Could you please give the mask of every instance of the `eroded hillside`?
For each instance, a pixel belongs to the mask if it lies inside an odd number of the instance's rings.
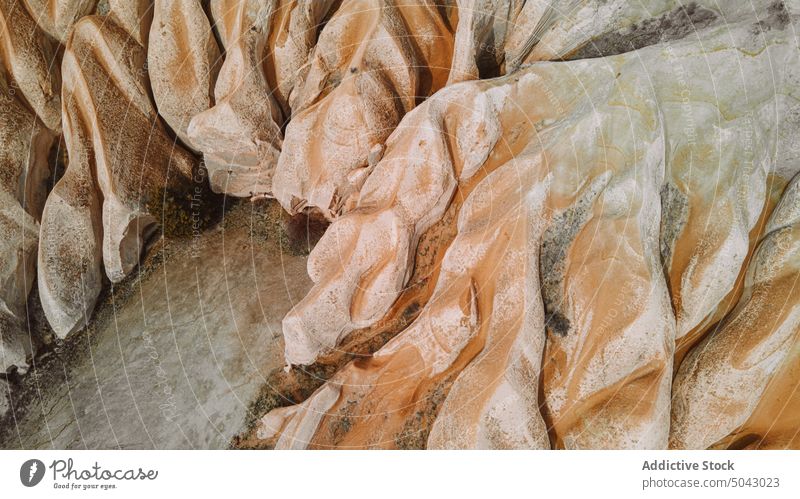
[[[207,432],[197,414],[181,425],[192,429],[180,445],[274,448],[800,448],[800,46],[798,1],[754,0],[719,8],[717,2],[550,0],[56,0],[0,1],[0,252],[0,325],[5,445],[48,445],[34,412],[33,380],[46,380],[40,405],[61,404],[70,380],[104,377],[70,357],[67,378],[47,374],[57,366],[41,359],[74,349],[84,337],[112,362],[149,352],[132,344],[115,353],[105,339],[117,314],[129,318],[112,329],[119,339],[152,337],[148,311],[200,365],[225,373],[186,392],[218,434]],[[191,325],[208,314],[192,302],[230,306],[207,336],[214,366],[194,352]],[[59,446],[119,447],[117,440],[72,435]],[[251,199],[250,228],[238,224],[225,244],[225,216],[241,222],[247,203],[233,198]],[[275,299],[246,287],[284,280],[287,294]],[[173,418],[149,417],[146,409],[140,423],[162,433]],[[181,359],[164,376],[190,377]],[[79,392],[77,407],[96,407],[88,391]],[[245,399],[225,397],[229,378]],[[144,290],[168,297],[166,310]],[[114,401],[124,389],[123,381],[111,384]],[[148,276],[163,271],[163,291]],[[236,292],[215,296],[220,282]],[[172,258],[152,259],[174,245]]]

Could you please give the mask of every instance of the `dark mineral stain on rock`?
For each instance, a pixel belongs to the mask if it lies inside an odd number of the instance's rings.
[[[770,5],[767,9],[767,16],[754,24],[752,32],[753,34],[757,35],[765,31],[770,31],[771,29],[784,30],[790,21],[790,15],[783,0],[779,0]]]
[[[552,333],[561,336],[566,336],[570,328],[570,321],[563,315],[559,311],[553,312],[545,312],[545,325]]]
[[[719,17],[715,12],[700,6],[694,2],[679,7],[656,18],[648,19],[614,32],[606,34],[589,41],[572,53],[567,55],[564,59],[571,60],[592,58],[616,55],[659,43],[681,39],[690,34],[708,26]]]
[[[597,198],[608,183],[611,176],[607,173],[600,176],[580,194],[576,202],[570,207],[554,216],[548,228],[543,235],[540,253],[540,270],[542,295],[545,311],[546,325],[549,331],[560,336],[565,336],[571,327],[567,312],[563,310],[564,303],[563,286],[567,255],[569,248],[580,231],[592,216],[592,208]]]
[[[660,191],[661,203],[660,244],[660,252],[661,262],[665,272],[668,272],[670,265],[675,242],[676,242],[688,219],[688,207],[689,209],[688,197],[670,182],[666,182]]]
[[[454,373],[429,389],[421,400],[417,402],[417,410],[412,418],[407,421],[403,428],[395,438],[395,445],[402,450],[419,450],[426,449],[428,437],[441,407],[449,392],[456,377]]]

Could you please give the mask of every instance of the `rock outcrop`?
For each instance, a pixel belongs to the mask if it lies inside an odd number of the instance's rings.
[[[55,44],[44,35],[26,8],[24,2],[17,0],[1,0],[0,5],[0,50],[5,68],[25,102],[31,107],[45,125],[56,133],[60,131],[61,112],[60,105],[60,83]]]
[[[312,206],[331,219],[352,207],[362,186],[382,154],[385,142],[405,114],[446,83],[452,52],[452,32],[448,21],[434,1],[345,0],[323,30],[310,61],[310,67],[292,96],[292,118],[288,125],[273,184],[273,193],[287,211],[294,214]]]
[[[269,50],[268,43],[274,20],[276,0],[247,0],[240,2],[222,2],[226,10],[217,25],[218,32],[224,33],[226,55],[218,76],[214,91],[215,105],[192,118],[187,132],[192,143],[203,152],[212,188],[217,192],[246,197],[270,192],[272,172],[280,150],[282,136],[279,124],[283,118],[275,102],[265,74],[264,59]]]
[[[65,45],[72,26],[81,18],[93,13],[100,0],[24,0],[16,3],[23,3],[28,7],[28,11],[35,14],[37,24],[54,39]]]
[[[213,8],[217,30],[225,46],[226,55],[214,88],[215,105],[192,119],[188,130],[189,140],[203,152],[212,188],[217,192],[245,197],[272,193],[272,176],[280,154],[283,137],[281,127],[288,116],[288,100],[300,71],[313,47],[320,24],[334,2],[330,0],[304,0],[299,2],[278,0],[219,1]]]
[[[56,334],[62,337],[84,326],[88,321],[102,286],[104,273],[112,282],[121,281],[138,263],[143,248],[159,224],[167,221],[173,200],[181,200],[192,187],[192,176],[198,162],[168,135],[159,120],[149,96],[144,39],[150,27],[140,25],[147,22],[144,4],[124,4],[118,11],[113,1],[108,16],[85,16],[74,27],[66,45],[62,66],[64,135],[69,156],[69,167],[49,196],[43,213],[39,257],[39,289],[45,313]]]
[[[3,368],[22,374],[42,339],[31,331],[34,275],[43,311],[59,341],[89,325],[103,288],[127,278],[159,234],[183,233],[209,243],[198,222],[197,203],[210,190],[289,212],[268,220],[280,236],[313,242],[311,232],[328,227],[306,260],[311,286],[299,279],[304,296],[283,301],[282,342],[269,339],[270,352],[283,348],[286,372],[276,368],[253,410],[257,421],[236,442],[274,448],[568,448],[797,448],[800,444],[800,332],[800,151],[795,145],[800,134],[800,2],[775,0],[736,1],[722,10],[716,1],[523,0],[0,0],[0,333]],[[214,246],[211,255],[246,247],[241,229],[234,249]],[[303,251],[290,242],[285,249],[300,266]],[[248,300],[244,324],[261,324]],[[210,297],[221,276],[213,275],[205,289]],[[67,146],[66,170],[58,151],[59,141]],[[236,301],[248,294],[240,284]]]
[[[445,88],[405,117],[351,212],[336,220],[310,256],[309,269],[316,285],[284,320],[288,364],[307,364],[337,347],[348,333],[381,320],[403,288],[413,264],[411,249],[454,198],[463,199],[457,235],[442,261],[435,293],[415,322],[367,360],[353,361],[300,406],[275,410],[261,421],[260,435],[282,447],[394,447],[407,440],[409,429],[422,435],[416,442],[433,447],[534,447],[548,441],[520,408],[537,404],[540,357],[543,400],[538,401],[554,446],[572,448],[665,448],[670,434],[670,393],[675,342],[730,308],[727,304],[759,234],[776,223],[762,224],[789,179],[797,173],[797,153],[777,146],[782,138],[798,132],[797,105],[788,98],[798,75],[798,51],[788,23],[768,29],[746,22],[701,32],[704,48],[690,41],[654,46],[615,57],[555,64],[535,64],[506,77]],[[720,353],[712,360],[700,344],[686,361],[705,371],[678,372],[676,396],[686,398],[672,408],[674,446],[705,447],[723,439],[747,419],[779,365],[751,374],[759,384],[741,391],[742,380],[720,376]],[[531,316],[533,333],[527,333],[525,357],[490,348],[493,322],[502,320],[514,302],[498,282],[509,267],[520,291],[529,279],[541,290],[545,319],[536,319],[536,305],[530,303],[511,314],[519,321]],[[720,381],[721,389],[747,399],[751,407],[707,440],[698,437],[708,413],[723,410],[704,375]],[[524,255],[537,255],[541,268],[502,262],[516,253],[509,248],[492,251],[517,226],[536,235],[537,224],[546,224]],[[787,356],[797,341],[789,304],[782,308],[786,323],[765,325],[763,335],[776,334],[773,357]],[[509,194],[500,187],[506,169],[524,194]],[[515,382],[507,379],[524,371],[505,365],[507,355],[530,369]],[[517,198],[529,215],[515,224],[519,212],[503,204]],[[472,220],[476,205],[488,205],[486,219]],[[734,73],[738,80],[720,90],[716,83]],[[749,266],[774,268],[776,264],[759,264],[760,249]],[[508,343],[517,329],[499,328]],[[493,216],[512,224],[501,231]],[[418,425],[424,419],[435,420],[428,430]],[[793,380],[791,371],[783,373],[785,387]],[[475,277],[485,272],[493,277],[488,283]],[[534,208],[539,195],[546,196],[541,208]],[[782,198],[791,207],[791,189]],[[760,83],[766,73],[773,86]]]
[[[213,97],[214,86],[221,61],[221,55],[209,21],[199,0],[159,0],[154,3],[154,16],[148,40],[147,62],[150,83],[160,115],[184,144],[192,147],[187,130],[190,122],[193,117],[209,109],[214,104]]]
[[[0,256],[0,371],[14,365],[24,369],[27,365],[26,357],[33,350],[34,342],[25,332],[27,320],[27,299],[36,275],[35,266],[39,237],[39,222],[46,194],[46,182],[51,173],[48,163],[48,154],[55,136],[20,99],[9,75],[0,66],[0,164]]]
[[[708,336],[694,348],[681,365],[674,382],[674,405],[670,445],[675,448],[694,448],[723,447],[798,448],[798,407],[800,400],[796,388],[800,381],[800,274],[800,177],[795,176],[769,219],[746,272],[743,295],[713,335]]]

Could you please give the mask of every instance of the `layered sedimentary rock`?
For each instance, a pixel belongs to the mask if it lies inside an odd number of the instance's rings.
[[[528,360],[529,371],[515,384],[507,379],[521,370],[484,360],[503,351],[491,346],[492,322],[504,318],[503,310],[514,305],[500,285],[472,281],[485,270],[502,282],[500,269],[512,266],[518,286],[531,279],[541,291],[545,320],[535,320],[525,344],[529,359],[539,359],[543,349],[541,409],[554,446],[572,448],[666,448],[670,431],[670,392],[675,338],[716,311],[727,292],[731,294],[762,218],[773,208],[774,196],[797,171],[796,151],[776,147],[782,138],[797,133],[797,106],[789,96],[798,77],[798,51],[788,22],[768,26],[749,22],[703,31],[703,47],[689,40],[604,59],[534,65],[501,79],[447,88],[409,114],[387,143],[386,153],[365,184],[355,210],[335,221],[312,254],[308,267],[316,285],[284,322],[288,363],[309,363],[341,342],[348,332],[379,320],[401,291],[413,264],[409,250],[455,197],[466,198],[459,217],[459,233],[443,259],[435,293],[414,324],[368,359],[351,363],[300,406],[280,409],[262,419],[261,437],[277,437],[277,447],[316,446],[392,447],[406,437],[425,411],[435,414],[427,446],[533,446],[546,441],[518,408],[538,403],[538,365]],[[512,169],[528,214],[519,225],[532,232],[538,223],[547,223],[539,237],[540,273],[522,264],[497,264],[514,253],[509,247],[493,255],[489,248],[503,240],[491,215],[469,224],[473,204],[489,204],[488,212],[513,224],[518,212],[504,207],[507,193],[487,187],[507,169]],[[692,421],[680,412],[690,407],[706,417],[710,409],[690,391],[673,410],[673,421]],[[789,308],[786,328],[764,327],[770,332],[792,331],[783,348],[796,344]],[[709,446],[726,435],[721,432],[711,441],[696,441],[688,428],[685,446]],[[706,375],[741,388],[739,381],[726,381],[710,359]],[[516,341],[517,329],[502,327],[506,342]],[[702,394],[710,385],[693,381],[687,385]],[[737,83],[719,89],[717,82],[733,75]],[[539,190],[546,190],[544,207],[534,208]],[[744,390],[750,402],[760,400],[757,390]],[[774,372],[760,373],[760,390]],[[763,85],[758,75],[768,74],[775,85]],[[692,75],[691,85],[674,73]],[[535,304],[521,307],[535,317]],[[492,254],[482,266],[479,255]],[[442,408],[428,405],[438,397]],[[525,187],[529,175],[539,179]]]
[[[791,82],[795,76],[797,54],[788,38],[784,41],[778,33],[791,31],[794,21],[782,2],[766,7],[764,16],[739,25],[733,44],[739,51],[742,69],[736,72],[740,85],[719,87],[725,77],[721,70],[701,69],[700,63],[680,64],[673,52],[667,52],[670,62],[676,62],[674,80],[680,89],[680,105],[672,105],[663,112],[671,134],[681,137],[680,147],[670,149],[668,177],[661,190],[663,208],[661,249],[677,323],[677,355],[679,360],[710,327],[722,319],[734,306],[742,291],[743,277],[766,221],[787,182],[798,169],[798,153],[779,145],[796,132],[795,105],[784,95],[792,95]],[[769,85],[756,84],[764,74],[776,79]],[[775,60],[789,66],[781,70],[774,68]],[[715,102],[716,112],[712,114],[706,101]],[[751,58],[748,50],[762,50]],[[694,74],[709,75],[698,81]],[[703,122],[717,124],[703,127]]]
[[[462,209],[458,224],[459,233],[444,258],[437,287],[424,312],[413,325],[369,359],[351,364],[300,406],[280,409],[262,419],[258,436],[268,439],[280,431],[277,447],[419,447],[430,429],[419,423],[436,411],[448,389],[451,393],[441,408],[430,438],[430,447],[549,448],[547,432],[539,410],[536,389],[544,338],[540,333],[544,323],[544,313],[538,289],[538,248],[545,223],[527,225],[528,217],[543,209],[551,179],[535,168],[540,158],[523,155],[506,164],[479,184]],[[482,385],[481,394],[472,390]]]
[[[716,1],[704,0],[689,2],[669,0],[649,0],[645,2],[631,2],[624,0],[599,1],[595,0],[531,1],[506,0],[501,2],[482,0],[458,0],[458,25],[450,83],[510,73],[517,70],[521,65],[537,61],[590,58],[620,54],[660,42],[678,40],[687,37],[697,39],[697,33],[710,26],[734,22],[744,18],[762,20],[765,26],[788,15],[787,2],[772,0],[759,0],[726,4],[723,10]]]
[[[401,2],[397,4],[359,1],[345,2],[323,31],[308,74],[292,97],[292,114],[275,175],[273,193],[287,210],[293,213],[308,209],[318,210],[331,219],[354,207],[363,184],[385,149],[384,142],[406,111],[429,93],[415,88],[414,76],[432,91],[446,84],[511,73],[527,62],[612,55],[664,41],[683,38],[708,26],[754,16],[755,9],[781,11],[783,4],[765,0],[749,6],[736,6],[726,10],[724,19],[714,2],[683,3],[659,0],[636,6],[623,1],[572,0],[568,2],[540,2],[464,0],[456,2]],[[458,26],[450,46],[451,22]],[[412,75],[403,75],[410,66]],[[407,99],[416,94],[416,103]]]
[[[611,108],[603,117],[602,133],[586,136],[580,149],[586,157],[575,157],[573,132],[594,124],[595,116],[565,118],[582,110],[580,91],[558,95],[568,110],[547,104],[540,87],[577,69],[554,65],[504,80],[456,87],[441,92],[407,116],[403,132],[394,136],[362,194],[363,206],[334,223],[315,251],[310,265],[331,270],[342,266],[353,274],[324,276],[322,282],[350,286],[355,293],[315,291],[297,309],[315,310],[285,329],[288,362],[308,360],[339,341],[323,333],[345,330],[353,311],[371,311],[377,320],[401,290],[411,262],[408,250],[455,196],[467,197],[459,215],[458,234],[443,259],[435,293],[415,323],[366,362],[356,362],[344,370],[351,376],[328,382],[344,391],[334,402],[354,402],[350,412],[341,416],[333,407],[316,406],[316,395],[287,422],[277,446],[309,442],[315,445],[391,446],[411,432],[427,433],[411,425],[417,412],[440,410],[427,444],[433,447],[549,447],[549,440],[538,408],[539,372],[544,347],[545,311],[540,293],[539,258],[551,217],[579,203],[589,189],[615,202],[598,211],[586,234],[614,234],[625,228],[631,251],[615,268],[634,289],[607,289],[607,299],[626,299],[634,302],[614,330],[617,336],[595,346],[598,353],[578,365],[581,343],[603,335],[599,325],[575,322],[568,339],[552,338],[575,371],[558,374],[547,396],[561,439],[577,439],[582,434],[580,421],[561,420],[566,404],[599,397],[619,417],[627,411],[628,396],[611,397],[606,392],[614,382],[631,391],[630,398],[651,390],[652,396],[637,423],[615,434],[613,417],[601,441],[585,441],[584,446],[666,445],[672,335],[671,311],[658,260],[656,195],[663,173],[663,131],[658,120],[647,122],[637,114],[635,126],[649,125],[644,147],[632,140],[619,144],[620,151],[606,163],[591,161],[610,131],[626,124],[627,112]],[[400,419],[395,425],[344,435],[339,442],[326,440],[342,417],[369,421],[363,410],[378,419],[389,413]],[[597,285],[581,278],[576,289],[563,282],[559,289],[568,290],[577,310],[603,307],[592,302]],[[618,374],[598,379],[592,364],[623,344],[627,355],[617,361]],[[609,237],[608,249],[580,255],[588,274],[593,263],[606,269],[620,241]],[[387,248],[370,262],[352,251],[353,259],[334,264],[351,247],[375,247],[382,244]],[[326,295],[352,300],[344,310],[330,307]],[[360,216],[354,236],[343,237],[340,227]],[[309,429],[305,419],[321,412],[331,416]],[[587,176],[597,179],[585,187],[585,177],[574,175],[577,165],[588,165]],[[640,369],[646,381],[628,385],[625,376]],[[440,409],[430,405],[433,389],[446,395]],[[311,335],[300,332],[312,316],[318,319]],[[366,395],[352,396],[350,387],[369,387]],[[415,145],[419,152],[411,157],[417,167],[410,167],[407,151]],[[318,320],[336,311],[329,324]],[[306,433],[292,434],[293,422]],[[316,261],[318,255],[330,256],[327,262]],[[566,390],[578,392],[572,397],[563,396]],[[427,179],[425,187],[413,181]],[[560,220],[554,231],[565,228]],[[320,393],[331,395],[327,385]]]
[[[452,67],[447,84],[499,75],[506,58],[506,42],[516,35],[513,33],[524,33],[535,37],[536,29],[520,30],[517,23],[522,23],[524,18],[531,17],[520,12],[527,6],[525,1],[515,0],[500,2],[481,0],[457,0],[459,20],[458,21]],[[529,6],[526,10],[552,8],[545,2],[526,2]],[[519,61],[511,62],[516,57],[509,57],[509,62],[516,67]]]
[[[264,69],[264,59],[274,14],[275,0],[248,0],[241,2],[222,2],[226,11],[217,23],[218,32],[225,33],[222,38],[227,40],[225,60],[221,67],[214,90],[215,105],[192,119],[187,132],[191,143],[203,152],[212,188],[216,191],[238,196],[249,196],[270,192],[272,171],[277,160],[282,138],[279,123],[282,115],[271,94]]]
[[[197,165],[195,159],[169,137],[159,120],[149,96],[149,85],[145,68],[146,54],[142,40],[148,31],[145,2],[122,5],[118,11],[113,1],[109,15],[86,17],[76,24],[67,43],[62,66],[64,135],[69,155],[69,167],[49,196],[42,218],[42,235],[39,251],[39,288],[45,312],[56,333],[62,337],[86,324],[101,289],[104,274],[113,282],[121,280],[135,267],[147,240],[168,215],[171,200],[192,187],[192,174]]]
[[[284,208],[294,214],[308,208],[315,208],[331,219],[352,207],[362,186],[382,154],[384,143],[406,113],[415,107],[420,101],[446,84],[452,53],[452,31],[447,18],[434,1],[346,0],[324,27],[310,62],[310,68],[291,96],[292,119],[289,123],[273,183],[273,192]]]

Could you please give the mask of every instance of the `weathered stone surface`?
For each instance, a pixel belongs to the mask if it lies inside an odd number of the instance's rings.
[[[795,389],[800,381],[800,285],[800,177],[796,176],[784,193],[768,222],[747,270],[743,295],[734,309],[717,331],[700,342],[685,359],[674,378],[671,444],[672,448],[707,448],[713,446],[767,448],[797,448],[799,415],[794,411],[800,403],[800,396]]]
[[[424,97],[446,84],[512,72],[527,62],[563,58],[592,46],[602,55],[612,55],[666,40],[679,39],[720,20],[720,14],[706,7],[656,0],[645,6],[622,1],[604,2],[574,0],[558,4],[539,2],[465,0],[448,7],[422,2],[399,2],[396,8],[389,3],[357,1],[345,2],[323,31],[308,73],[292,96],[292,113],[273,182],[274,194],[291,213],[314,207],[331,219],[355,206],[360,189],[383,152],[385,140],[405,113],[417,103],[408,96]],[[728,12],[728,23],[754,11],[739,5]],[[635,45],[619,48],[611,42],[615,37],[633,41]],[[458,19],[450,57],[450,19]],[[768,1],[764,0],[757,6],[766,8]],[[449,8],[459,14],[446,15]],[[406,68],[420,69],[404,74]],[[424,89],[413,88],[422,82]]]
[[[291,96],[292,118],[286,129],[286,136],[273,183],[273,193],[286,210],[295,213],[307,208],[316,208],[330,219],[354,206],[359,191],[379,159],[385,142],[405,114],[422,99],[445,85],[452,55],[452,32],[447,20],[433,1],[346,0],[324,28],[310,61],[310,68]]]
[[[35,274],[36,251],[38,240],[38,225],[34,219],[22,209],[18,202],[4,191],[0,189],[0,250],[4,256],[0,268],[0,338],[2,345],[0,360],[0,367],[3,371],[11,365],[26,366],[26,355],[31,349],[30,341],[24,331],[25,305]]]
[[[103,270],[112,282],[120,281],[137,265],[143,248],[160,223],[168,223],[175,203],[180,203],[192,187],[192,175],[197,166],[196,160],[170,138],[159,121],[150,98],[145,68],[146,52],[138,40],[148,30],[134,25],[129,33],[117,20],[130,25],[134,16],[145,9],[131,4],[117,12],[112,1],[112,10],[106,17],[94,16],[83,18],[75,27],[66,46],[63,63],[63,102],[65,138],[70,160],[66,173],[55,187],[46,204],[42,220],[42,236],[39,252],[39,288],[45,312],[56,333],[63,337],[86,324],[101,288]]]
[[[0,51],[7,73],[13,80],[14,86],[46,126],[56,132],[60,132],[60,81],[54,43],[44,35],[21,0],[1,0],[0,5]]]
[[[524,156],[510,162],[483,181],[465,203],[458,223],[459,233],[444,258],[437,287],[424,312],[412,326],[367,360],[352,363],[301,406],[277,410],[262,419],[259,434],[264,439],[281,432],[277,447],[422,447],[430,430],[429,446],[449,448],[549,448],[548,436],[538,408],[537,382],[543,344],[544,315],[538,289],[538,244],[544,224],[526,226],[528,214],[539,212],[545,203],[547,184],[530,189],[541,173],[530,168],[538,159]],[[438,410],[440,414],[432,428],[418,424]],[[519,167],[526,170],[520,183]],[[491,201],[499,193],[499,206]]]
[[[320,353],[330,350],[351,330],[370,325],[382,317],[394,301],[410,274],[414,249],[422,234],[443,215],[455,191],[459,178],[472,176],[498,141],[501,132],[494,118],[495,111],[492,100],[469,88],[454,88],[417,108],[405,120],[410,126],[389,138],[386,153],[364,185],[359,202],[355,209],[332,224],[310,256],[309,274],[316,284],[308,296],[295,306],[284,321],[288,364],[311,364]],[[451,158],[446,137],[457,132],[465,137],[453,144],[458,158],[466,158],[467,164],[461,165]],[[468,110],[454,129],[444,120],[459,108]],[[413,147],[415,154],[407,154]]]
[[[123,29],[135,43],[146,48],[150,28],[153,16],[153,0],[104,0],[108,5],[108,13],[99,13],[107,15],[107,19]]]
[[[405,117],[404,134],[397,135],[365,187],[361,200],[371,207],[390,202],[377,212],[357,211],[335,222],[313,253],[309,268],[331,269],[333,262],[318,262],[319,254],[335,259],[347,249],[329,247],[329,233],[339,245],[387,246],[393,259],[397,258],[393,279],[383,279],[364,258],[354,257],[364,268],[345,262],[346,270],[366,269],[366,273],[343,279],[341,275],[324,276],[322,282],[359,284],[355,294],[314,292],[286,318],[294,320],[298,311],[314,310],[301,322],[284,324],[289,362],[315,352],[312,341],[326,338],[319,333],[343,330],[341,322],[325,327],[326,296],[353,297],[346,310],[382,311],[372,300],[380,296],[387,308],[402,288],[411,261],[394,248],[413,246],[414,230],[425,231],[425,225],[406,222],[398,214],[412,213],[429,224],[439,212],[427,204],[441,201],[442,211],[457,190],[466,198],[459,220],[459,233],[444,258],[435,293],[415,323],[374,355],[367,365],[357,362],[350,368],[353,377],[328,382],[345,390],[338,400],[356,401],[351,413],[365,407],[377,418],[389,413],[401,418],[397,424],[354,433],[355,445],[386,446],[403,437],[403,429],[414,414],[399,410],[414,406],[400,394],[419,396],[427,392],[411,379],[428,374],[434,387],[443,373],[457,377],[442,407],[443,422],[434,424],[430,444],[443,447],[549,447],[549,442],[538,410],[527,416],[524,408],[538,407],[538,376],[544,343],[544,313],[539,294],[538,245],[547,226],[545,214],[579,194],[582,180],[571,174],[577,164],[595,164],[588,159],[607,136],[598,133],[587,138],[585,158],[571,158],[571,130],[589,125],[589,118],[538,129],[546,145],[534,139],[537,127],[519,128],[521,118],[540,123],[559,118],[557,109],[540,103],[541,83],[577,70],[566,66],[545,68],[495,82],[453,87],[438,94]],[[599,212],[592,232],[613,233],[628,225],[630,244],[636,248],[618,269],[636,289],[616,290],[636,302],[625,321],[652,324],[654,334],[642,337],[642,325],[620,330],[615,342],[626,342],[630,357],[618,360],[619,379],[596,379],[590,360],[574,365],[581,356],[576,345],[602,336],[592,324],[574,326],[569,341],[559,347],[576,371],[556,378],[545,392],[552,411],[567,412],[560,391],[573,388],[586,392],[566,400],[602,397],[619,418],[626,415],[625,398],[615,399],[604,391],[637,369],[653,369],[653,381],[630,387],[632,397],[650,391],[651,408],[628,427],[630,434],[603,432],[605,440],[570,444],[580,446],[666,445],[671,355],[671,312],[656,253],[658,209],[634,196],[636,187],[655,194],[663,172],[663,142],[659,121],[651,122],[652,146],[637,151],[633,140],[619,145],[628,147],[614,162],[586,173],[604,182],[602,188],[616,196],[616,205],[605,217]],[[340,227],[357,216],[396,219],[399,229],[378,238],[377,224],[359,223],[361,239],[343,238]],[[409,165],[408,144],[423,144],[411,160],[448,181],[431,182],[425,187],[399,179],[432,179],[437,177]],[[291,438],[325,445],[333,430],[324,427]],[[571,298],[591,310],[596,283],[590,287],[573,289]],[[577,422],[568,421],[554,429],[565,441],[582,432]],[[630,117],[611,108],[605,118],[604,130],[614,129]],[[582,260],[606,264],[610,257],[597,249]],[[383,370],[400,380],[396,386],[370,374]],[[304,334],[291,326],[310,324],[309,318],[317,317],[316,328]],[[354,397],[347,391],[349,386],[368,387],[369,394]],[[346,435],[337,445],[353,445]],[[398,178],[398,187],[381,174]],[[405,154],[401,161],[394,158],[395,150]],[[370,418],[355,412],[358,422]],[[514,137],[511,142],[497,140],[501,137]],[[475,391],[483,393],[476,403]],[[380,441],[364,440],[384,436]]]
[[[503,1],[479,0],[457,0],[458,12],[458,20],[452,66],[448,81],[448,85],[464,81],[496,76],[500,75],[500,68],[504,60],[506,39],[513,36],[516,26],[516,21],[526,2],[518,0]],[[527,2],[531,4],[543,4],[546,2]]]
[[[800,49],[796,39],[800,2],[773,0],[741,2],[650,0],[489,1],[349,0],[106,0],[0,1],[0,334],[9,398],[1,400],[1,446],[176,447],[396,448],[797,448],[800,425],[798,308],[800,168]],[[212,190],[254,203],[205,195],[205,168],[184,145],[203,155]],[[49,148],[61,130],[68,157]],[[137,277],[125,279],[153,247]],[[38,274],[39,292],[29,297],[33,276]],[[37,298],[56,336],[46,327]]]
[[[36,256],[39,238],[39,220],[46,193],[46,180],[50,173],[47,158],[54,136],[20,100],[13,90],[9,76],[0,67],[0,164],[0,342],[0,371],[14,365],[24,370],[27,366],[26,355],[30,352],[33,342],[23,327],[26,315],[26,302],[34,280]]]
[[[435,292],[415,323],[368,359],[352,363],[301,406],[280,409],[262,419],[261,437],[276,438],[277,447],[314,446],[392,447],[404,440],[406,425],[415,430],[427,389],[442,380],[429,378],[447,366],[455,377],[428,438],[427,446],[492,446],[488,433],[508,447],[544,443],[513,407],[520,400],[537,401],[537,364],[523,378],[528,391],[490,390],[485,397],[498,405],[474,406],[475,393],[483,393],[498,376],[479,376],[497,365],[481,359],[496,352],[451,347],[491,337],[490,324],[504,315],[473,304],[472,295],[497,293],[490,302],[513,306],[497,286],[450,282],[450,259],[458,263],[458,279],[475,279],[472,260],[487,251],[484,246],[502,240],[489,218],[472,230],[467,222],[473,204],[492,203],[498,214],[514,219],[514,211],[503,207],[507,192],[483,187],[509,167],[523,186],[528,174],[536,176],[522,204],[533,203],[537,189],[547,189],[544,207],[532,210],[522,227],[545,223],[542,250],[551,264],[540,269],[553,292],[546,301],[548,318],[525,343],[533,360],[544,347],[542,410],[555,446],[571,448],[665,448],[670,430],[670,391],[675,338],[715,311],[723,297],[733,289],[758,221],[771,206],[770,192],[796,173],[796,151],[781,148],[776,158],[776,127],[797,132],[797,104],[784,99],[798,78],[797,47],[788,28],[754,32],[752,22],[703,31],[703,47],[688,40],[601,60],[533,66],[502,79],[446,88],[407,115],[363,189],[357,209],[335,221],[310,256],[309,271],[316,285],[284,320],[287,362],[306,364],[337,345],[348,332],[380,320],[402,288],[413,264],[408,255],[420,233],[439,217],[453,196],[465,198],[459,221],[459,233],[444,257]],[[498,420],[484,427],[485,418],[497,412],[517,414],[512,432]],[[672,234],[666,271],[662,270],[662,234]],[[691,269],[675,265],[677,251],[690,251]],[[511,263],[516,281],[539,276]],[[709,96],[718,81],[736,74],[736,82]],[[676,67],[694,77],[689,91],[685,80],[674,77]],[[510,259],[514,251],[504,249],[491,256],[489,270],[503,255]],[[766,74],[778,85],[763,85],[759,76]],[[693,129],[686,128],[686,113],[691,114]],[[713,167],[715,176],[698,172]],[[534,305],[521,308],[535,315]],[[472,398],[459,394],[469,387]],[[549,327],[546,344],[540,338]]]
[[[242,197],[272,193],[272,178],[282,143],[281,126],[288,117],[288,98],[299,70],[303,66],[316,38],[318,26],[333,2],[326,0],[291,2],[280,0],[249,0],[241,1],[220,1],[212,7],[216,28],[225,46],[226,55],[214,89],[215,105],[192,119],[188,130],[189,140],[203,152],[214,191]]]
[[[699,32],[710,26],[759,19],[765,28],[785,23],[792,3],[779,0],[755,0],[751,2],[731,2],[722,8],[718,2],[711,0],[685,2],[673,0],[649,0],[645,2],[631,2],[624,0],[580,0],[523,2],[516,0],[495,1],[479,0],[457,0],[459,19],[453,66],[449,83],[514,72],[523,64],[547,60],[580,59],[616,55],[659,43],[687,38],[697,41]]]
[[[60,43],[65,44],[72,26],[81,18],[92,13],[97,5],[99,0],[23,0],[30,12],[35,14],[37,25]]]
[[[147,55],[149,78],[159,113],[185,145],[192,146],[187,133],[190,120],[196,115],[210,108],[213,104],[213,88],[222,59],[209,21],[199,0],[157,0],[154,4],[154,17],[150,30]]]

